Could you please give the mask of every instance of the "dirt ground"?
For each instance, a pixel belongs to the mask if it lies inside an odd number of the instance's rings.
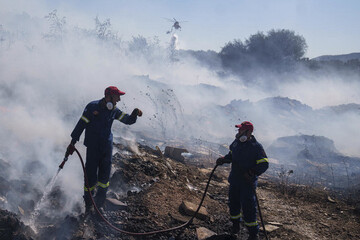
[[[110,181],[111,185],[107,196],[121,201],[127,205],[121,209],[112,209],[108,203],[105,207],[105,217],[115,226],[123,230],[133,232],[146,232],[169,228],[181,225],[191,219],[179,208],[182,202],[187,201],[198,205],[201,199],[212,168],[201,168],[169,158],[163,157],[161,152],[145,146],[139,146],[140,154],[136,154],[122,145],[117,145],[118,152],[114,156],[113,166],[115,170]],[[279,228],[268,233],[269,239],[360,239],[360,210],[353,204],[347,204],[326,191],[298,185],[280,185],[273,176],[263,175],[259,181],[257,192],[265,225]],[[196,229],[203,226],[217,234],[207,239],[247,239],[246,229],[242,228],[238,235],[230,235],[231,224],[229,220],[227,201],[228,184],[226,179],[230,168],[222,166],[216,170],[209,187],[203,205],[208,213],[208,217],[204,220],[196,218],[188,227],[169,232],[147,236],[133,236],[116,232],[109,227],[94,214],[86,217],[82,213],[47,224],[42,223],[41,230],[37,235],[33,233],[17,220],[15,215],[6,211],[0,211],[0,239],[121,239],[125,240],[144,239],[164,240],[185,239],[197,239]],[[260,239],[265,239],[264,234],[260,233]],[[6,219],[12,219],[11,223]]]

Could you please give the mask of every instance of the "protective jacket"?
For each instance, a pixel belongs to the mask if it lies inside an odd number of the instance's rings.
[[[137,118],[136,116],[129,115],[123,112],[116,107],[112,110],[107,110],[105,100],[103,97],[103,99],[90,102],[86,107],[84,111],[82,116],[75,127],[71,135],[73,142],[79,141],[79,139],[84,129],[85,129],[85,134],[84,145],[88,147],[92,146],[97,145],[105,146],[112,143],[113,139],[113,135],[111,131],[112,123],[116,119],[124,123],[129,125],[135,123]]]
[[[226,162],[232,163],[231,170],[229,177],[229,181],[230,185],[229,190],[229,207],[231,220],[238,223],[243,216],[244,223],[247,227],[250,234],[257,235],[259,228],[256,216],[256,203],[255,192],[258,176],[265,172],[268,167],[268,160],[265,152],[261,144],[257,142],[254,136],[250,136],[252,138],[245,142],[241,142],[236,138],[230,146],[230,152],[224,157],[227,161]]]
[[[244,174],[250,171],[255,174],[253,180],[256,181],[258,176],[265,172],[269,166],[267,156],[262,146],[256,139],[253,135],[251,139],[245,142],[241,142],[236,138],[230,146],[230,151],[224,158],[228,160],[232,163],[231,170],[229,177],[229,183],[235,184],[244,181]]]
[[[75,144],[79,139],[84,129],[85,129],[85,135],[84,144],[87,148],[85,169],[89,185],[88,189],[85,183],[84,190],[84,199],[87,207],[91,205],[89,191],[93,194],[96,187],[99,186],[95,197],[96,204],[100,208],[104,203],[109,185],[109,178],[111,170],[113,135],[111,131],[112,124],[115,119],[129,125],[135,123],[137,119],[137,112],[134,112],[130,115],[129,115],[115,107],[114,109],[110,110],[107,109],[105,99],[103,99],[91,102],[87,105],[80,119],[71,134],[73,144]]]

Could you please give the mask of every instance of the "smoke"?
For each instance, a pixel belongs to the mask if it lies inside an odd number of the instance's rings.
[[[300,101],[305,104],[317,109],[328,106],[334,106],[343,104],[354,103],[360,103],[360,96],[357,92],[360,86],[360,82],[355,80],[358,79],[354,76],[351,81],[344,81],[344,77],[335,74],[331,76],[325,76],[317,77],[315,80],[313,76],[306,75],[302,75],[298,82],[289,84],[284,84],[279,86],[279,95],[283,96],[287,96]],[[348,77],[347,79],[352,79]]]
[[[72,16],[64,16],[59,12],[48,13],[44,16],[36,12],[18,14],[7,13],[0,17],[0,125],[0,157],[12,165],[10,179],[25,179],[40,191],[53,176],[62,160],[67,145],[70,141],[70,134],[87,103],[93,100],[102,98],[104,89],[111,84],[126,92],[117,106],[129,114],[136,106],[143,111],[143,115],[135,125],[128,126],[114,121],[113,134],[118,137],[125,133],[130,139],[154,138],[166,142],[172,139],[200,139],[221,143],[230,143],[235,135],[234,125],[246,120],[252,121],[255,126],[255,136],[267,147],[278,137],[300,134],[319,135],[328,137],[334,140],[336,146],[341,152],[359,156],[359,113],[337,114],[329,111],[317,112],[322,107],[350,103],[360,103],[359,94],[359,82],[352,79],[345,81],[343,76],[315,76],[306,72],[286,76],[292,81],[283,82],[273,81],[277,76],[264,75],[257,80],[267,84],[249,85],[246,78],[228,74],[222,75],[212,69],[205,66],[190,55],[182,56],[178,54],[177,43],[178,37],[174,34],[169,43],[160,43],[157,38],[145,38],[140,35],[129,41],[123,41],[107,21],[100,18],[91,29],[68,23]],[[65,214],[73,210],[74,205],[81,202],[83,180],[81,168],[76,156],[72,156],[59,175],[58,183],[67,196],[67,203],[61,211]],[[281,96],[289,108],[283,111],[276,107],[272,107],[262,99]],[[43,167],[33,172],[28,169],[35,161]],[[4,206],[13,211],[20,202],[16,201]],[[288,99],[300,101],[308,107],[293,108],[297,103]],[[85,148],[78,142],[77,147],[85,157]]]
[[[170,41],[170,49],[173,50],[177,50],[179,49],[178,42],[178,35],[174,34],[173,34]]]

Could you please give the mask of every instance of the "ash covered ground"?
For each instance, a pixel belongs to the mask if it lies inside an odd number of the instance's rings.
[[[216,158],[215,154],[204,150],[181,155],[183,148],[176,148],[169,152],[144,145],[138,144],[138,152],[134,152],[125,145],[119,143],[114,145],[113,170],[104,215],[115,227],[132,232],[147,232],[170,228],[184,224],[192,217],[182,206],[183,202],[191,203],[198,206]],[[54,212],[61,211],[66,201],[62,188],[66,187],[55,184],[46,199],[46,214],[40,209],[34,218],[33,214],[36,202],[41,200],[42,194],[28,185],[26,181],[10,182],[5,181],[7,164],[2,160],[2,182],[0,190],[2,201],[11,201],[11,192],[33,192],[34,199],[22,199],[12,211],[0,209],[0,239],[7,239],[155,239],[247,239],[247,234],[244,227],[238,235],[230,235],[231,223],[228,216],[227,196],[228,188],[227,178],[229,166],[218,167],[213,176],[203,204],[203,215],[199,215],[188,227],[165,233],[146,236],[132,236],[117,232],[111,228],[95,214],[85,217],[82,203],[76,204],[72,212],[64,217]],[[351,201],[332,191],[318,187],[287,182],[279,176],[266,174],[260,178],[257,192],[266,228],[271,239],[360,239],[360,206],[353,197]],[[32,216],[35,229],[26,224]],[[208,236],[200,233],[205,228],[211,231]],[[73,194],[82,194],[80,189]],[[263,234],[260,234],[261,239],[265,239]],[[76,156],[72,156],[74,162]]]

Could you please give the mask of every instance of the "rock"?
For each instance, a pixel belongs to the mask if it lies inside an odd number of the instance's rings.
[[[160,157],[163,158],[164,157],[162,152],[158,146],[156,146],[156,150]]]
[[[200,228],[196,228],[196,232],[198,240],[204,240],[214,235],[216,235],[216,233],[204,227],[198,227]]]
[[[279,229],[279,227],[274,225],[269,224],[265,224],[266,233],[267,232],[269,233],[274,231],[278,229]],[[263,231],[262,225],[261,227],[259,228]]]
[[[189,221],[192,218],[188,216],[184,216],[180,214],[174,213],[170,213],[172,214],[168,214],[172,217],[171,218],[181,223],[185,223]]]
[[[106,201],[107,209],[115,211],[118,210],[126,210],[128,206],[127,205],[127,204],[116,199],[112,198],[106,198]]]
[[[190,216],[193,216],[198,207],[198,205],[192,203],[187,201],[183,201],[179,208],[180,208],[181,212],[182,211],[186,214]],[[196,218],[203,220],[209,220],[210,218],[206,209],[207,208],[201,207],[199,211],[196,216]]]
[[[336,203],[336,201],[329,196],[328,196],[327,200],[332,203]]]
[[[174,159],[180,162],[184,162],[185,158],[181,155],[181,153],[188,152],[187,150],[182,148],[178,148],[167,146],[166,145],[164,156],[167,157]]]
[[[19,206],[18,205],[18,209],[22,216],[26,215],[25,214],[25,211]]]
[[[282,226],[284,225],[278,222],[268,222],[268,224],[276,226]]]
[[[319,222],[320,224],[324,226],[329,228],[330,226],[331,225],[321,222]]]
[[[17,217],[14,213],[8,212],[10,211],[0,209],[0,239],[13,239],[26,240],[30,240],[35,239],[35,234],[32,229],[28,226],[24,225]]]

